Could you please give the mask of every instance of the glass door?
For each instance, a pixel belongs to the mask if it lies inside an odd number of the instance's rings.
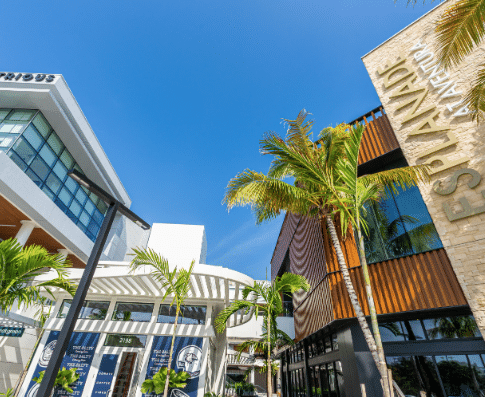
[[[130,389],[130,385],[134,370],[137,356],[137,353],[133,352],[125,352],[121,354],[121,359],[113,389],[112,397],[127,397]]]

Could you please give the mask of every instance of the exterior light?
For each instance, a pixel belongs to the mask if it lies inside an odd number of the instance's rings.
[[[52,393],[54,383],[66,351],[72,335],[75,325],[93,277],[103,249],[116,214],[119,212],[145,230],[150,229],[150,225],[135,214],[120,202],[85,176],[76,170],[71,170],[68,174],[70,177],[95,194],[108,205],[108,209],[97,237],[93,248],[80,281],[56,343],[54,350],[37,393],[37,397],[49,397]]]

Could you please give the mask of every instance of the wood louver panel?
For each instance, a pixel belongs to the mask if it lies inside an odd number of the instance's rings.
[[[300,215],[295,215],[291,213],[287,213],[283,222],[277,242],[271,261],[271,280],[274,280],[279,273],[287,252],[300,219]]]
[[[444,249],[436,250],[368,265],[376,308],[378,314],[384,314],[408,311],[463,305],[467,304],[466,300]],[[340,271],[329,275],[328,279],[334,304],[334,315],[336,319],[355,317]],[[362,268],[358,266],[350,269],[351,278],[357,291],[360,303],[366,315],[369,314],[367,300],[364,295],[364,288]]]
[[[362,164],[385,154],[400,147],[389,120],[382,107],[379,107],[351,123],[364,123],[366,127],[363,135],[359,157],[359,164]]]

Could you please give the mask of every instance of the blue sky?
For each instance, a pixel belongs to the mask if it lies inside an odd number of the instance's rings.
[[[249,208],[235,208],[229,214],[221,202],[227,182],[245,167],[266,172],[270,159],[259,155],[258,142],[265,131],[273,130],[283,135],[285,131],[281,118],[294,118],[303,107],[313,114],[316,132],[327,126],[354,119],[379,105],[379,100],[360,58],[365,54],[432,8],[438,3],[406,7],[406,0],[348,0],[332,1],[282,0],[104,1],[23,1],[21,6],[3,4],[0,49],[3,71],[63,74],[133,201],[132,209],[150,223],[157,222],[205,225],[208,241],[208,263],[233,268],[258,279],[264,279],[283,218],[256,227]]]

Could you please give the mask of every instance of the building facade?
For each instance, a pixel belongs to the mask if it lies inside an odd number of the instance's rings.
[[[2,72],[0,76],[0,239],[16,238],[24,246],[35,244],[42,245],[50,252],[64,254],[75,268],[84,268],[107,209],[104,202],[66,175],[69,170],[75,169],[84,174],[128,207],[132,204],[128,195],[62,75]],[[0,391],[15,386],[30,356],[40,330],[32,317],[35,311],[15,310],[0,317]],[[150,233],[119,215],[115,221],[102,256],[104,260],[123,261],[132,247],[146,245]]]
[[[96,272],[62,364],[66,369],[77,368],[81,378],[72,385],[74,396],[98,396],[111,397],[142,396],[141,385],[145,379],[150,378],[162,368],[167,366],[175,319],[175,306],[171,306],[172,295],[163,300],[165,293],[160,282],[151,275],[152,268],[147,267],[141,268],[134,272],[130,271],[129,262],[101,261]],[[217,334],[212,326],[216,315],[234,299],[241,299],[244,286],[253,284],[253,280],[245,275],[229,269],[204,264],[206,245],[204,228],[200,226],[164,224],[154,224],[147,246],[159,253],[167,259],[172,269],[178,261],[180,266],[190,266],[190,261],[182,265],[188,255],[197,257],[191,277],[190,291],[179,316],[171,368],[189,373],[190,377],[186,387],[170,389],[170,396],[187,397],[202,397],[205,392],[223,393],[227,347],[227,332]],[[35,397],[39,386],[33,379],[45,370],[72,300],[63,290],[55,293],[56,304],[44,328],[44,332],[19,392],[19,396]],[[237,327],[251,320],[251,314],[237,313],[228,322],[228,328]],[[76,282],[81,278],[82,269],[71,269],[69,278]],[[184,250],[175,250],[174,246],[184,247]],[[159,236],[171,236],[161,240]]]
[[[359,174],[366,174],[407,165],[427,163],[431,170],[431,183],[403,191],[367,208],[368,235],[365,241],[366,254],[386,358],[395,380],[405,396],[481,396],[485,391],[485,351],[483,315],[484,289],[483,281],[485,204],[480,182],[485,170],[485,154],[482,136],[485,131],[483,125],[472,121],[470,112],[461,101],[483,59],[483,45],[475,50],[460,66],[445,72],[436,61],[434,25],[445,9],[455,2],[449,1],[440,5],[362,58],[383,105],[354,121],[366,125],[359,161]],[[382,396],[378,373],[357,323],[325,225],[316,220],[287,214],[272,259],[272,277],[288,271],[306,276],[312,287],[310,291],[293,297],[297,345],[280,353],[282,361],[282,393],[286,396]],[[353,282],[365,313],[369,314],[363,283],[363,276],[353,236],[349,234],[342,244]]]

